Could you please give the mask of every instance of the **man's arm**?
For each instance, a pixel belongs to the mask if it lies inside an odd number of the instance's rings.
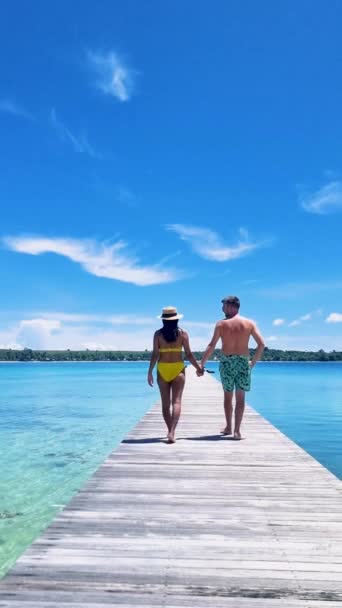
[[[255,353],[250,363],[251,367],[254,367],[257,362],[261,359],[265,347],[265,343],[264,340],[259,331],[256,325],[253,324],[253,328],[251,332],[252,337],[253,337],[257,344],[257,348]]]
[[[214,351],[217,343],[221,336],[221,323],[220,321],[216,324],[213,336],[206,349],[204,353],[200,364],[203,370],[205,364],[210,357]]]
[[[158,331],[156,331],[154,335],[153,342],[153,350],[151,356],[149,368],[148,373],[148,383],[152,388],[153,384],[153,376],[152,372],[155,365],[159,357],[159,352],[158,335]]]
[[[186,358],[196,369],[198,374],[202,375],[203,373],[202,369],[196,360],[191,350],[189,341],[189,337],[186,331],[182,330],[183,341],[183,345]]]

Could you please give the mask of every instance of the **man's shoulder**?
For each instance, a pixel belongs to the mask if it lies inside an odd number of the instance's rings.
[[[217,321],[215,327],[218,328],[222,327],[223,323],[224,325],[225,319],[221,319]]]
[[[237,318],[241,321],[247,326],[251,327],[251,328],[255,326],[256,324],[254,320],[246,317],[243,317],[239,315]]]

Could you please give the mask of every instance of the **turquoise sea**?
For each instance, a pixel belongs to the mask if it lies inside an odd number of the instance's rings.
[[[147,363],[0,363],[0,453],[1,457],[0,480],[0,577],[81,486],[158,397],[157,388],[151,389],[146,382]],[[300,445],[336,475],[342,478],[342,363],[260,363],[253,372],[253,387],[248,400],[254,408]],[[218,379],[218,365],[212,362],[207,366],[215,371]]]

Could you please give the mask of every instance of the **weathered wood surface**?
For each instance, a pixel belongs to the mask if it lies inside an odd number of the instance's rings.
[[[342,515],[341,482],[311,457],[249,407],[243,425],[244,440],[239,442],[220,436],[219,431],[223,424],[222,391],[220,384],[207,374],[199,380],[189,368],[177,443],[169,446],[160,441],[164,431],[159,403],[153,407],[46,530],[21,557],[0,584],[0,608],[99,608],[103,606],[192,608],[335,608],[342,606]]]

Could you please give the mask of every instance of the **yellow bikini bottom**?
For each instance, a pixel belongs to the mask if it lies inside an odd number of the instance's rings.
[[[159,373],[163,380],[169,383],[173,381],[185,368],[183,360],[178,362],[158,362],[157,369]]]

